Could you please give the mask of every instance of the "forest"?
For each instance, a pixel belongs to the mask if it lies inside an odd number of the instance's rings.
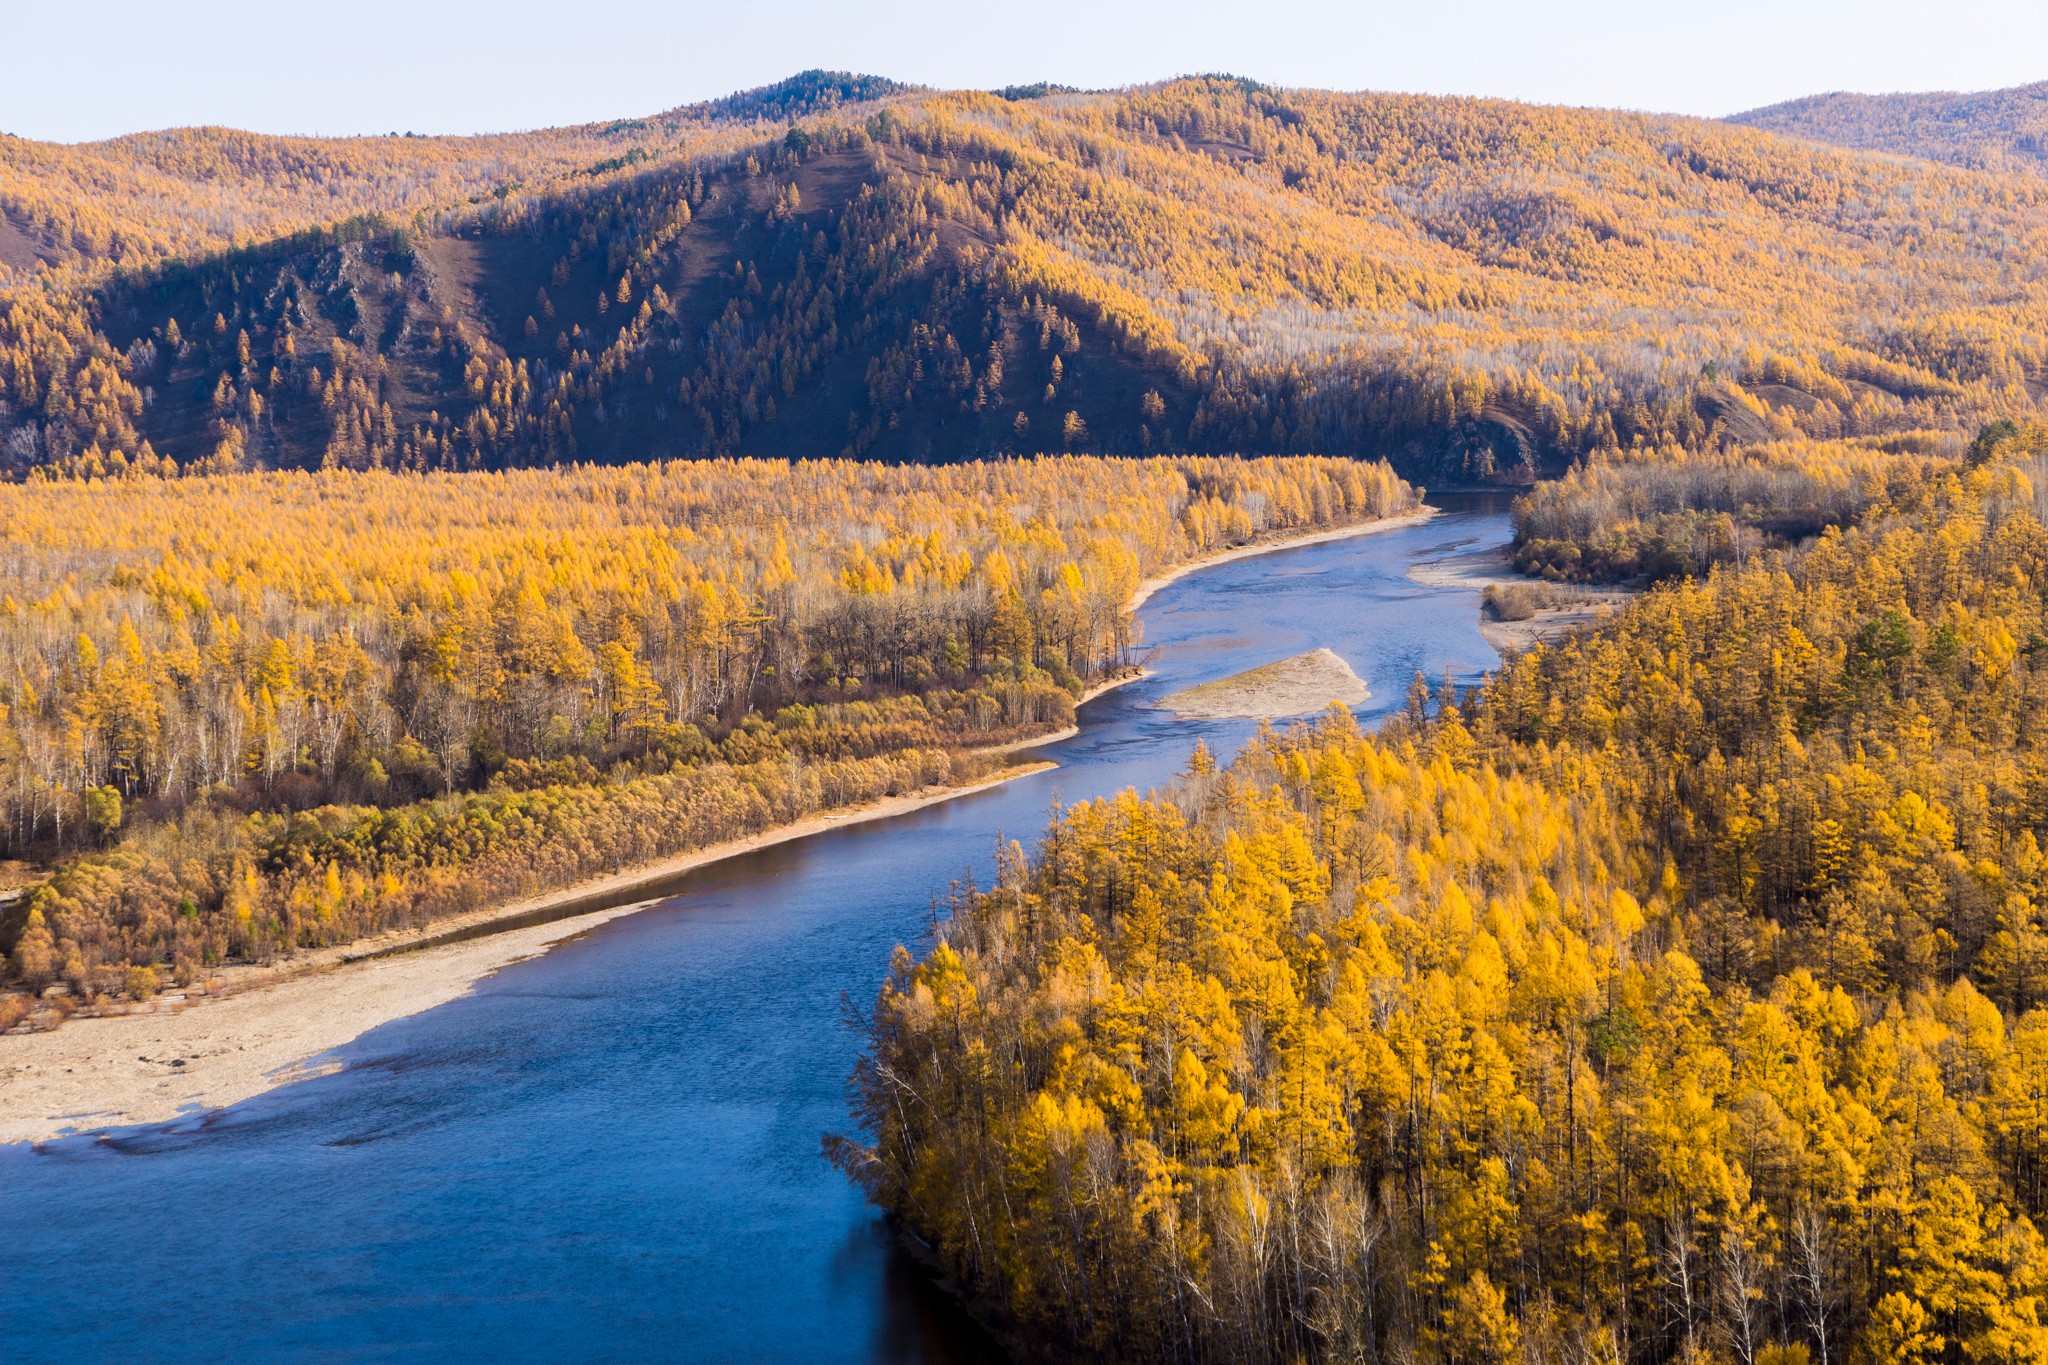
[[[2048,81],[2030,85],[1970,93],[1942,92],[1871,95],[1836,92],[1799,99],[1734,115],[1731,122],[1840,146],[1915,156],[1977,169],[2048,176]]]
[[[1791,504],[1826,522],[1795,539],[1760,531],[1741,553],[1669,579],[1601,629],[1522,655],[1467,693],[1416,684],[1403,715],[1372,736],[1343,714],[1260,736],[1226,767],[1200,749],[1170,789],[1088,802],[1060,812],[1032,854],[1012,845],[991,887],[962,886],[922,959],[900,950],[873,1012],[855,1092],[867,1136],[829,1143],[835,1158],[919,1237],[1023,1357],[1159,1360],[1717,1361],[1753,1365],[2047,1360],[2048,952],[2041,832],[2048,805],[2048,426],[1989,430],[1968,456],[1878,464],[1857,448],[1799,452],[1815,475]],[[1748,491],[1794,486],[1782,450],[1675,474],[1654,463],[1593,468],[1525,503],[1522,529],[1593,542],[1662,505],[1735,521]]]
[[[1076,697],[1132,661],[1131,596],[1148,575],[1232,545],[1408,512],[1418,495],[1385,467],[1345,459],[1065,458],[923,468],[728,460],[469,474],[328,471],[0,483],[0,849],[32,871],[0,917],[8,979],[32,992],[61,981],[69,1004],[199,980],[208,968],[338,942],[789,823],[805,814],[970,779],[1003,766],[995,747],[1070,724]],[[0,999],[19,1018],[29,996]]]
[[[1418,679],[1402,715],[1370,735],[1343,713],[1259,736],[1226,763],[1199,747],[1173,786],[1059,809],[1036,848],[1006,847],[992,886],[959,886],[920,955],[900,949],[864,1024],[852,1135],[826,1148],[1024,1358],[1474,1365],[2048,1365],[2048,855],[2048,179],[2038,174],[2038,92],[1808,102],[1723,121],[1437,97],[1292,90],[1216,75],[1115,90],[943,91],[814,72],[650,117],[490,137],[285,138],[186,128],[73,147],[0,137],[0,846],[0,1030],[157,992],[871,801],[989,777],[1134,660],[1133,590],[1215,550],[1414,512],[1420,483],[1518,487],[1514,561],[1532,579],[1647,589],[1599,628],[1515,658],[1468,692]]]
[[[1430,482],[1524,482],[1594,453],[1973,431],[1982,420],[2025,418],[2048,387],[2048,301],[2040,275],[2048,181],[2009,169],[1960,167],[1824,146],[1729,123],[1474,100],[1285,90],[1218,76],[1115,91],[934,92],[833,73],[808,73],[779,85],[645,119],[488,138],[283,139],[192,129],[67,148],[0,138],[0,462],[83,475],[252,468],[477,468],[790,452],[930,462],[1032,452],[1381,455]]]

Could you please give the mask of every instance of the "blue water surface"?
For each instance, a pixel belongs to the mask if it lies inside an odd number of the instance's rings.
[[[1370,721],[1398,708],[1415,671],[1470,682],[1497,659],[1478,634],[1476,594],[1416,586],[1405,568],[1453,548],[1506,540],[1505,505],[1497,499],[1455,499],[1428,525],[1245,558],[1192,574],[1162,589],[1140,614],[1153,677],[1088,704],[1078,737],[1041,750],[1059,769],[918,812],[778,846],[687,874],[658,905],[600,926],[481,982],[469,997],[372,1031],[336,1053],[344,1069],[179,1123],[0,1148],[0,1360],[749,1360],[963,1362],[1002,1356],[893,1243],[879,1217],[820,1155],[821,1135],[847,1127],[846,1081],[860,1046],[846,1008],[872,1000],[894,945],[928,943],[934,903],[955,877],[988,875],[999,838],[1034,839],[1052,802],[1162,784],[1183,767],[1198,735],[1225,756],[1253,731],[1249,722],[1186,722],[1152,706],[1165,693],[1321,645],[1345,657],[1374,690],[1357,714]]]

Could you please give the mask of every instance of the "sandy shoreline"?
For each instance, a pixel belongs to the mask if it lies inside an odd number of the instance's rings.
[[[447,1003],[499,968],[544,952],[555,943],[656,902],[661,896],[630,899],[633,892],[732,857],[830,830],[888,818],[994,787],[1053,765],[1029,761],[981,782],[921,792],[807,818],[802,821],[526,899],[304,956],[256,980],[234,981],[219,999],[167,1001],[152,1012],[76,1018],[51,1031],[0,1036],[0,1143],[44,1140],[61,1134],[167,1121],[189,1112],[225,1107],[275,1087],[329,1071],[318,1059],[377,1026]],[[453,933],[614,895],[625,902],[457,942],[405,951],[409,940],[438,940]]]
[[[76,1018],[49,1032],[0,1035],[0,1143],[45,1140],[59,1135],[158,1122],[233,1104],[269,1089],[333,1069],[319,1059],[377,1026],[447,1003],[502,966],[541,954],[554,944],[662,898],[633,895],[698,867],[833,828],[882,819],[980,791],[1053,765],[1028,760],[981,783],[918,793],[806,819],[792,825],[517,901],[297,957],[280,966],[228,968],[217,973],[211,992],[175,993],[136,1013]],[[1427,508],[1407,515],[1246,545],[1189,562],[1141,582],[1131,602],[1132,612],[1164,585],[1195,571],[1244,557],[1420,524],[1435,513]],[[1073,736],[1079,729],[1071,727],[989,749],[989,753],[1021,753]],[[1103,681],[1084,693],[1078,704],[1147,676],[1141,669]]]
[[[1585,626],[1599,623],[1637,594],[1629,589],[1551,588],[1567,601],[1562,605],[1540,608],[1523,620],[1498,620],[1482,607],[1479,628],[1482,637],[1504,656],[1525,652],[1540,643],[1552,643]],[[1411,566],[1406,575],[1413,581],[1431,587],[1483,591],[1488,588],[1548,587],[1541,582],[1518,573],[1504,548],[1466,551]]]
[[[1133,596],[1128,609],[1134,612],[1157,591],[1187,574],[1244,558],[1365,535],[1398,530],[1422,524],[1436,515],[1436,509],[1424,507],[1410,513],[1297,536],[1253,542],[1182,564],[1142,581]]]

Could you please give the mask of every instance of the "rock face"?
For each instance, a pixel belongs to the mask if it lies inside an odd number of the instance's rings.
[[[1325,647],[1254,668],[1230,677],[1177,692],[1157,703],[1186,717],[1204,719],[1238,718],[1273,719],[1316,714],[1336,702],[1353,707],[1370,697],[1369,689],[1347,662]]]

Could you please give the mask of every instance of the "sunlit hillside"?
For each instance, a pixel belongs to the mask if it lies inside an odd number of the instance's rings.
[[[922,460],[1059,449],[1384,453],[1431,479],[1519,478],[1601,447],[1970,429],[1987,417],[2032,415],[2048,385],[2048,183],[1829,148],[1717,122],[1487,101],[1279,90],[1221,77],[1115,92],[930,92],[815,72],[780,86],[639,121],[489,138],[275,139],[203,129],[76,147],[0,142],[0,194],[13,273],[0,313],[0,452],[10,465],[99,473],[134,464],[469,467],[719,453],[849,455]]]
[[[1372,735],[1343,713],[1252,740],[1226,768],[1199,748],[1177,782],[1058,810],[1032,858],[1013,848],[990,889],[963,888],[922,959],[900,948],[869,1018],[871,1051],[856,1073],[858,1135],[830,1148],[1029,1360],[1532,1364],[1551,1360],[1787,1364],[2043,1361],[2048,1067],[2041,800],[2048,676],[2048,527],[2040,520],[2048,428],[2005,431],[1961,461],[1872,463],[1850,447],[1800,452],[1828,473],[1804,483],[1782,458],[1706,462],[1683,475],[1633,461],[1549,486],[1519,516],[1525,536],[1579,525],[1590,548],[1632,539],[1658,506],[1719,517],[1754,493],[1821,513],[1817,536],[1720,559],[1709,574],[1646,594],[1603,627],[1513,660],[1466,693],[1413,688],[1406,713]]]
[[[1837,92],[1799,99],[1734,115],[1729,121],[1839,146],[1911,155],[1977,169],[2048,175],[2048,81],[2023,86],[1971,93],[1943,92],[1873,95]]]

